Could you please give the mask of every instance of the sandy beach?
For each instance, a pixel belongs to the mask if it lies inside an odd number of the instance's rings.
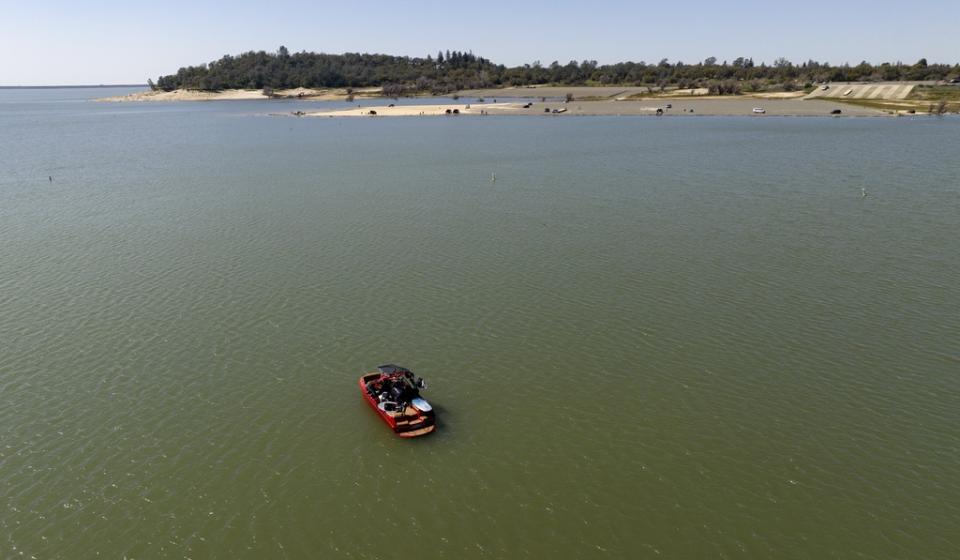
[[[523,98],[538,99],[542,97],[551,98],[563,98],[568,94],[584,99],[610,99],[650,94],[652,89],[642,86],[526,86],[520,87],[489,88],[465,90],[457,92],[462,98],[487,98],[492,99],[500,97],[507,98]]]
[[[284,98],[289,99],[302,99],[320,101],[343,101],[350,95],[345,89],[324,89],[294,88],[274,91],[272,96],[265,95],[263,90],[243,89],[235,89],[216,91],[206,91],[181,89],[170,91],[155,91],[147,90],[126,95],[101,98],[95,100],[101,102],[144,102],[211,101],[249,100]],[[359,88],[351,93],[356,96],[361,97],[378,96],[381,92],[381,88]]]
[[[769,116],[829,116],[834,110],[840,110],[840,116],[890,116],[887,112],[871,108],[824,100],[808,100],[793,98],[766,99],[731,97],[696,97],[698,98],[654,99],[626,101],[614,101],[530,102],[524,103],[514,102],[482,103],[461,101],[457,103],[393,106],[385,105],[374,105],[324,111],[308,112],[302,116],[321,117],[378,117],[453,116],[518,115],[559,117],[574,116],[656,116],[658,108],[663,111],[663,116],[748,116],[758,118]],[[753,108],[762,108],[766,113],[754,113]]]
[[[644,86],[527,86],[525,87],[511,87],[463,90],[457,93],[462,97],[481,97],[495,99],[499,97],[506,98],[527,98],[531,99],[546,98],[565,98],[568,94],[579,100],[620,100],[641,98],[669,98],[707,96],[710,91],[706,88],[695,88],[679,89],[675,87],[668,87],[663,91]]]

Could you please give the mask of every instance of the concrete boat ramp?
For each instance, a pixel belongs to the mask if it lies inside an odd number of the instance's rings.
[[[879,83],[863,84],[839,83],[827,84],[829,88],[825,90],[820,86],[803,99],[831,98],[836,99],[866,99],[889,100],[904,100],[918,84],[898,82],[896,83]]]

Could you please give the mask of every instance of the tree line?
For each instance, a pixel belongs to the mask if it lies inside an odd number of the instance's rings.
[[[180,68],[177,73],[159,77],[156,82],[148,81],[152,88],[168,91],[180,88],[206,90],[236,89],[337,88],[379,87],[396,95],[420,92],[447,93],[462,89],[550,84],[567,85],[622,85],[683,88],[704,87],[721,94],[755,90],[808,88],[814,83],[830,81],[875,81],[942,80],[960,77],[960,65],[930,64],[924,58],[911,65],[900,62],[874,65],[869,63],[832,65],[811,60],[797,65],[781,57],[771,65],[754,63],[752,58],[743,57],[721,62],[713,57],[691,64],[664,59],[656,63],[628,62],[600,65],[595,60],[573,61],[563,65],[556,61],[546,66],[539,62],[513,67],[495,64],[470,52],[442,51],[435,56],[415,57],[352,53],[334,54],[303,52],[291,53],[282,45],[277,52],[252,51],[236,56],[227,55],[208,64]]]

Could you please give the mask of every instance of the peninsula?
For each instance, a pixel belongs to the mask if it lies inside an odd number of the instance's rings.
[[[646,114],[664,106],[667,99],[691,99],[690,114],[742,114],[744,105],[766,100],[765,114],[874,114],[960,111],[960,64],[933,64],[922,58],[915,63],[850,64],[834,65],[811,60],[797,64],[782,58],[768,64],[745,57],[723,62],[711,57],[692,64],[664,59],[656,63],[628,62],[602,65],[590,60],[544,65],[539,62],[509,68],[468,52],[446,51],[420,58],[374,54],[291,53],[282,45],[277,52],[248,52],[180,70],[148,81],[149,91],[102,99],[106,101],[169,101],[287,99],[352,102],[364,98],[442,97],[463,98],[509,97],[580,102],[580,111],[563,111],[570,114]],[[514,105],[490,106],[490,114],[518,114]],[[376,115],[399,114],[413,110],[377,105]],[[456,103],[460,114],[472,114],[475,110]]]

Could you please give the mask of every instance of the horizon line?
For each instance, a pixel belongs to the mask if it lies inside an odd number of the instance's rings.
[[[0,89],[49,89],[82,88],[97,88],[120,87],[147,87],[148,83],[122,83],[120,84],[65,84],[43,85],[0,85]]]

